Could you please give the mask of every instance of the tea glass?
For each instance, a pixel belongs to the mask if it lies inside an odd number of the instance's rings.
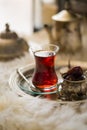
[[[44,92],[51,92],[57,90],[57,86],[56,85],[58,81],[58,79],[55,69],[55,58],[57,53],[59,49],[60,48],[56,45],[52,44],[45,44],[43,45],[42,45],[38,47],[35,48],[31,48],[32,51],[34,56],[35,61],[35,65],[34,72],[32,78],[32,84],[41,91]]]

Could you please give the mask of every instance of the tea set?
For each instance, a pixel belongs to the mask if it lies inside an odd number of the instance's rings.
[[[86,100],[87,96],[87,75],[85,70],[79,66],[75,66],[69,67],[67,72],[63,74],[60,73],[60,68],[59,70],[58,65],[55,69],[55,58],[59,50],[60,51],[64,51],[64,53],[68,52],[69,53],[74,53],[82,48],[81,38],[79,26],[79,19],[81,18],[74,15],[66,10],[64,10],[53,16],[52,15],[52,19],[55,21],[55,25],[53,29],[51,28],[47,25],[45,25],[45,28],[49,35],[50,40],[50,44],[46,44],[40,47],[42,48],[34,50],[30,48],[34,56],[35,62],[35,66],[31,70],[29,67],[27,71],[33,72],[25,76],[26,71],[23,71],[23,73],[18,69],[17,73],[16,74],[18,79],[16,80],[17,82],[19,78],[20,85],[19,83],[17,83],[17,87],[23,92],[29,95],[36,96],[45,97],[45,98],[58,100],[65,101],[73,101]],[[7,60],[12,59],[16,57],[23,56],[24,52],[28,52],[29,47],[25,39],[18,36],[17,33],[11,31],[8,24],[6,24],[6,28],[5,31],[0,34],[0,59]],[[74,72],[74,78],[75,78],[76,75],[80,75],[79,72],[81,72],[83,79],[71,79]],[[10,79],[10,86],[14,87],[13,86],[13,81],[14,76],[13,75]],[[61,76],[62,82],[60,82],[59,77],[57,73],[57,70]],[[71,78],[70,75],[67,75],[71,73]],[[52,43],[56,43],[57,44],[52,44]]]

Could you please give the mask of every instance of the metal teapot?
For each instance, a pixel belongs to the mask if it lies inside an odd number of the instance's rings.
[[[5,31],[1,32],[0,35],[0,60],[6,60],[14,58],[18,56],[20,56],[24,54],[24,52],[28,51],[28,47],[29,48],[27,43],[26,40],[20,37],[14,32],[11,31],[8,24],[6,24],[6,26]]]
[[[75,14],[73,14],[67,10],[63,10],[61,11],[57,14],[53,16],[52,17],[52,18],[54,22],[54,26],[52,27],[48,25],[45,25],[45,28],[48,33],[50,41],[50,43],[55,43],[59,45],[60,47],[60,51],[64,51],[72,53],[77,51],[78,50],[82,48],[81,38],[80,29],[80,19],[79,21],[80,17],[79,19]]]

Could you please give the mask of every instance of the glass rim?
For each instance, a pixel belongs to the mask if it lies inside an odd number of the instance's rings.
[[[37,47],[33,48],[35,47],[30,46],[31,51],[34,53],[39,51],[43,49],[43,47],[49,46],[49,47],[53,46],[51,47],[55,47],[55,52],[57,53],[59,51],[60,47],[59,46],[54,44],[49,43],[47,44],[38,45],[39,48],[35,48]],[[42,48],[41,49],[41,47],[42,47]]]
[[[58,52],[60,48],[59,47],[58,45],[53,44],[49,43],[48,45],[56,47],[56,52]]]

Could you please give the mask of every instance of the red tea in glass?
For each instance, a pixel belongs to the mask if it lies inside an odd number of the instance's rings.
[[[51,90],[49,89],[54,90],[55,90],[55,87],[54,87],[57,83],[58,82],[58,78],[56,73],[55,71],[54,62],[56,54],[56,50],[59,48],[56,48],[56,45],[48,45],[50,46],[49,49],[47,48],[40,50],[39,50],[35,52],[34,51],[35,62],[36,66],[35,67],[34,73],[32,79],[32,81],[33,85],[43,91],[49,92]]]

